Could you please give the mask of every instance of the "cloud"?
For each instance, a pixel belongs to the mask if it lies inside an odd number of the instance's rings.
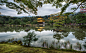
[[[28,34],[26,33],[28,32],[23,31],[19,32],[14,32],[16,31],[10,32],[11,31],[7,32],[0,33],[0,41],[7,40],[12,38],[16,38],[21,39]]]
[[[74,5],[70,5],[66,10],[66,12],[72,12],[75,11],[70,9],[76,7],[77,9],[77,5],[75,3]],[[80,10],[80,8],[79,8],[74,12],[79,12]]]
[[[61,10],[61,8],[58,8],[54,7],[56,6],[52,7],[52,4],[45,4],[40,8],[41,7],[36,8],[38,9],[37,13],[39,14],[35,15],[31,13],[29,14],[32,16],[41,16],[48,15],[60,12]],[[3,15],[14,16],[29,16],[29,15],[25,13],[18,15],[16,10],[12,9],[10,9],[4,5],[5,6],[0,6],[4,9],[0,9],[0,11]],[[77,7],[77,5],[75,3],[74,5],[70,5],[66,10],[65,12],[72,12],[74,11],[70,9],[73,7]],[[61,4],[65,5],[67,3],[64,2]],[[79,9],[75,12],[79,12],[81,10]],[[11,2],[13,2],[12,0]],[[9,0],[9,1],[10,1],[11,0]]]
[[[58,12],[62,10],[59,8],[60,9],[56,9],[55,5],[53,8],[52,5],[53,4],[44,4],[40,9],[39,7],[37,12],[39,17],[40,16],[41,16],[53,14]],[[34,16],[35,16],[35,15],[34,14]]]
[[[19,15],[18,15],[16,10],[12,9],[9,8],[4,5],[5,6],[0,6],[3,8],[1,9],[0,10],[0,11],[2,15],[13,16],[20,16],[25,15],[23,16],[27,16],[29,15],[24,13]]]

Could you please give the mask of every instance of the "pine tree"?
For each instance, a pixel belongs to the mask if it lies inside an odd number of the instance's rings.
[[[28,35],[23,37],[24,38],[23,42],[24,41],[26,45],[27,43],[29,47],[31,45],[29,44],[33,41],[37,41],[38,39],[37,37],[36,39],[36,34],[33,32],[29,32]]]

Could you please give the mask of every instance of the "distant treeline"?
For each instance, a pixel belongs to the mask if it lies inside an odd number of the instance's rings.
[[[17,17],[5,16],[0,15],[0,25],[7,24],[13,25],[11,24],[19,25],[32,24],[37,24],[37,17],[39,17],[39,16],[27,17],[23,17],[21,18]],[[48,22],[48,17],[50,16],[42,16],[40,17],[44,17],[43,18],[47,24]]]
[[[9,24],[12,25],[12,24],[15,24],[15,25],[37,24],[37,17],[39,17],[39,16],[32,16],[32,17],[22,17],[22,18],[19,18],[20,17],[2,16],[2,15],[0,15],[0,25],[3,25],[3,24]],[[70,15],[67,15],[67,18],[61,21],[58,21],[58,19],[57,20],[56,23],[60,22],[59,23],[62,23],[63,22],[63,24],[67,24],[70,25],[71,23],[75,23],[80,25],[85,25],[86,24],[86,13],[81,13],[81,12],[75,13],[75,14],[70,14]],[[40,17],[43,17],[44,20],[45,20],[45,23],[52,24],[56,22],[52,21],[52,20],[48,19],[49,17],[55,18],[54,15],[53,16],[47,15],[46,16],[40,16]],[[62,18],[62,17],[58,17],[58,18]],[[55,20],[55,19],[52,19]],[[63,21],[64,21],[64,22]],[[59,25],[59,24],[58,24]]]
[[[37,18],[35,17],[26,17],[20,18],[16,17],[4,16],[0,16],[0,24],[14,24],[18,25],[27,24],[32,24],[30,23],[35,24],[37,23]]]

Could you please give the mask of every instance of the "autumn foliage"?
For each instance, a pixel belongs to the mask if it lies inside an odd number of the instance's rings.
[[[48,18],[49,20],[54,22],[55,23],[54,26],[59,27],[63,25],[65,21],[64,20],[68,17],[63,15],[62,15],[60,16],[52,16]]]

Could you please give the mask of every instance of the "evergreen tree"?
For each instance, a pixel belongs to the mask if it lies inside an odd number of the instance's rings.
[[[33,41],[37,41],[38,39],[37,37],[36,39],[36,34],[33,32],[29,32],[28,35],[23,37],[24,38],[23,42],[24,41],[26,45],[27,43],[29,47],[31,45],[29,44]]]

